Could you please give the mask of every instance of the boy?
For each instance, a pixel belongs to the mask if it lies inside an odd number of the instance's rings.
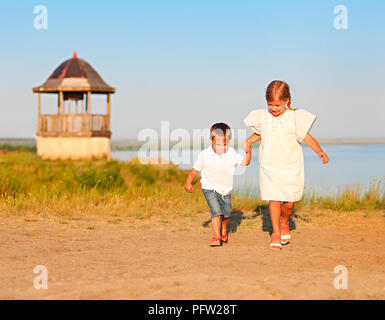
[[[209,243],[210,246],[219,246],[223,243],[228,243],[227,229],[227,225],[230,219],[232,210],[231,205],[231,193],[233,186],[234,165],[241,165],[245,166],[249,165],[251,156],[251,144],[245,142],[244,145],[246,156],[236,152],[229,144],[231,139],[231,129],[226,123],[216,123],[211,127],[210,132],[211,146],[201,152],[200,153],[185,183],[185,190],[191,193],[193,189],[192,181],[201,170],[201,180],[202,191],[211,210],[213,237]],[[221,216],[223,216],[222,225],[221,222]]]

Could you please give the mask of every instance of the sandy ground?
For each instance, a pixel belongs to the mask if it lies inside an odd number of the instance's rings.
[[[121,217],[63,217],[52,215],[24,216],[0,216],[0,299],[385,299],[385,251],[383,246],[385,225],[383,212],[327,213],[299,212],[291,222],[293,241],[279,253],[268,249],[269,220],[266,212],[234,212],[230,227],[229,245],[213,248],[208,246],[211,233],[208,213],[182,218],[162,217],[137,220]],[[48,289],[34,289],[34,267],[42,264],[48,269]],[[336,275],[332,272],[337,265],[344,265],[348,271],[348,288],[337,290],[333,284]]]

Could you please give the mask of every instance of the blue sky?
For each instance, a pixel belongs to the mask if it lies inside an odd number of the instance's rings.
[[[314,112],[318,118],[311,132],[319,138],[385,138],[385,93],[384,89],[385,57],[384,23],[385,1],[327,1],[246,1],[242,0],[180,1],[112,1],[2,1],[2,16],[0,20],[0,34],[2,41],[0,56],[2,74],[0,95],[3,115],[0,119],[0,137],[34,137],[37,123],[37,97],[30,88],[41,84],[61,62],[71,57],[74,50],[94,67],[106,82],[118,90],[112,98],[112,139],[136,138],[141,129],[152,128],[160,132],[160,120],[170,120],[170,129],[184,128],[190,132],[194,129],[208,128],[216,121],[228,122],[234,130],[245,128],[242,120],[252,109],[265,108],[264,92],[270,80],[280,79],[288,82],[292,90],[292,106]],[[334,15],[333,10],[336,5],[345,5],[348,10],[348,30],[336,30],[333,26]],[[48,30],[36,30],[33,26],[35,5],[45,5],[48,10]],[[54,97],[43,97],[43,112],[56,113]],[[97,97],[94,104],[97,112],[105,112],[104,99]]]

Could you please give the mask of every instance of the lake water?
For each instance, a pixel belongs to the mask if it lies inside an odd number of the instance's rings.
[[[329,157],[329,163],[325,165],[311,149],[305,145],[303,148],[305,167],[305,187],[314,189],[321,193],[335,193],[339,188],[347,185],[358,184],[365,188],[369,185],[369,181],[374,178],[381,179],[385,179],[385,145],[381,144],[365,145],[350,145],[323,145],[322,147]],[[234,189],[244,193],[246,192],[252,195],[258,194],[258,181],[259,177],[258,168],[258,147],[254,147],[251,161],[249,167],[237,167],[234,178]],[[201,150],[185,150],[181,152],[171,150],[169,154],[170,160],[184,169],[191,169],[196,158]],[[130,160],[138,155],[138,151],[111,151],[112,157],[120,161],[126,161]],[[243,154],[242,150],[237,151]]]

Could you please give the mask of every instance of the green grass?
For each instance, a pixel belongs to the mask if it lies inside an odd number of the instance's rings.
[[[9,214],[37,213],[74,215],[79,214],[104,214],[118,216],[130,215],[145,218],[154,214],[160,215],[175,214],[190,215],[200,211],[207,211],[206,203],[200,193],[195,179],[195,191],[192,195],[184,191],[183,186],[188,174],[188,170],[181,170],[174,164],[162,165],[142,165],[137,158],[128,162],[108,161],[44,161],[31,152],[25,152],[21,151],[0,155],[0,210]]]
[[[31,146],[23,145],[18,145],[4,144],[0,144],[0,150],[8,151],[25,152],[31,152],[36,153],[37,148],[36,147],[35,145]]]
[[[154,215],[166,218],[171,215],[191,217],[200,212],[207,212],[209,209],[200,190],[199,178],[194,179],[194,192],[190,194],[185,191],[183,187],[189,171],[181,169],[172,163],[164,165],[141,164],[137,158],[127,162],[101,160],[93,161],[43,161],[34,152],[21,148],[0,156],[0,211],[7,215],[23,215],[27,213],[48,215],[57,214],[72,217],[80,215],[105,215],[117,217],[110,223],[119,223],[119,217],[130,216],[140,219],[145,219]],[[361,209],[374,210],[385,208],[384,180],[373,179],[367,188],[355,185],[346,187],[334,195],[323,195],[311,190],[305,192],[303,200],[298,203],[297,207],[312,207],[327,209],[349,211]],[[233,192],[232,201],[233,211],[250,210],[266,207],[267,203],[253,196],[250,188],[249,192]]]

